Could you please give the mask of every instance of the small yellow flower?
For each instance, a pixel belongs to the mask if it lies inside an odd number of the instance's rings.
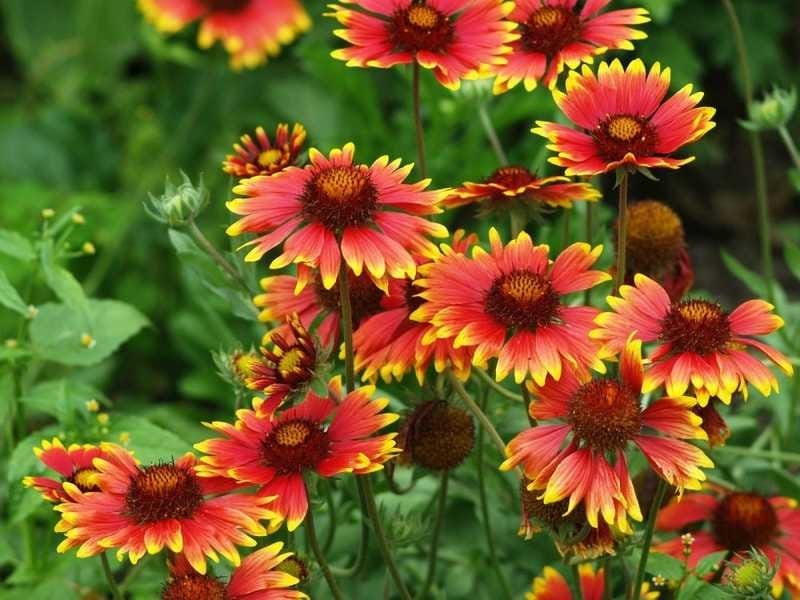
[[[129,432],[121,432],[118,438],[121,444],[126,445],[130,444],[131,437]]]
[[[53,218],[55,215],[55,211],[51,208],[46,208],[41,211],[41,215],[43,219],[47,220]]]
[[[667,582],[666,578],[661,575],[657,575],[652,577],[652,581],[654,586],[658,587],[662,587],[666,585]]]
[[[94,255],[96,252],[96,248],[93,243],[86,241],[82,246],[82,250],[84,254],[89,255]]]
[[[100,407],[99,403],[96,399],[92,399],[87,401],[86,400],[85,405],[86,409],[90,412],[98,412]]]
[[[83,333],[80,338],[80,342],[82,346],[88,349],[93,348],[96,344],[96,340],[88,333]]]
[[[110,417],[108,413],[103,412],[98,414],[96,418],[99,424],[103,426],[109,425]]]
[[[9,338],[5,340],[4,344],[6,348],[17,348],[18,346],[18,340],[14,338]]]
[[[72,222],[79,225],[85,224],[85,218],[81,213],[77,212],[71,216],[71,218]]]

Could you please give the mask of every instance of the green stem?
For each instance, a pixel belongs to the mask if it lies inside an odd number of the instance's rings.
[[[413,105],[413,110],[415,127],[417,151],[421,178],[425,179],[428,175],[425,153],[424,131],[422,121],[421,112],[420,89],[420,65],[414,60],[413,67],[412,83]]]
[[[363,516],[367,514],[366,502],[361,487],[357,485],[357,489],[359,498],[359,504],[362,516],[361,523],[361,534],[356,556],[352,565],[345,568],[335,569],[340,577],[352,577],[358,575],[362,570],[366,562],[370,535],[369,530],[368,520]]]
[[[612,562],[610,557],[606,557],[603,561],[604,579],[604,583],[603,600],[613,600],[613,596],[612,575],[611,577],[612,572],[611,565],[612,567]]]
[[[303,523],[307,541],[325,579],[331,592],[332,597],[336,600],[342,600],[344,599],[329,565],[321,548],[320,547],[315,528],[311,502],[309,502],[306,516]],[[306,496],[309,497],[307,483],[306,485]]]
[[[416,480],[412,480],[406,487],[400,487],[394,479],[394,463],[387,463],[382,471],[383,471],[387,484],[392,492],[397,495],[403,495],[411,491],[416,486]]]
[[[331,547],[334,540],[337,526],[336,509],[332,491],[332,482],[327,480],[325,487],[325,497],[329,512],[329,526],[323,547],[323,551],[326,555]]]
[[[235,283],[239,285],[248,296],[252,296],[253,292],[249,287],[236,268],[227,261],[207,238],[192,219],[188,222],[189,229],[195,240],[226,275]]]
[[[628,600],[634,600],[638,598],[641,587],[645,577],[647,562],[655,526],[656,518],[659,511],[658,509],[662,504],[668,488],[667,482],[659,477],[658,483],[647,519],[642,541],[641,556],[636,575],[628,592]]]
[[[123,597],[115,580],[109,564],[107,556],[105,552],[100,554],[101,562],[104,574],[108,584],[109,590],[114,600],[123,600]]]
[[[480,120],[487,138],[491,145],[498,161],[501,166],[505,166],[510,163],[500,141],[490,115],[486,108],[486,104],[483,102],[478,103],[478,112]]]
[[[571,209],[566,208],[562,210],[562,249],[565,249],[569,244],[571,233],[571,224],[570,219],[571,213]]]
[[[579,564],[575,562],[572,566],[575,584],[575,592],[574,596],[575,600],[583,600],[583,590],[581,584],[581,580],[579,570]]]
[[[123,597],[127,589],[138,576],[154,555],[146,555],[135,564],[125,575],[119,586],[119,590]]]
[[[749,448],[745,448],[729,446],[722,446],[714,450],[714,452],[725,453],[738,456],[769,459],[777,460],[783,462],[800,464],[800,453],[780,452],[775,452],[771,450],[756,450]]]
[[[627,202],[628,198],[628,183],[629,175],[627,170],[623,170],[619,178],[618,226],[616,271],[614,276],[613,293],[617,294],[619,287],[625,282],[626,258],[626,251],[628,220]]]
[[[490,437],[493,443],[502,455],[505,456],[505,444],[489,419],[472,398],[458,379],[450,370],[449,372],[452,386],[454,390]]]
[[[785,126],[781,126],[778,131],[794,163],[796,169],[800,172],[800,152],[795,144],[793,139],[787,128]]]
[[[595,226],[594,222],[595,216],[595,202],[585,202],[586,210],[586,223],[585,238],[587,243],[591,246],[593,243],[593,234]],[[591,302],[591,288],[587,288],[584,293],[584,304],[588,306]]]
[[[515,239],[522,231],[524,231],[527,224],[524,217],[521,213],[521,211],[513,210],[513,209],[509,211],[510,217],[510,227],[511,237]]]
[[[530,406],[532,399],[529,391],[524,381],[520,384],[520,388],[522,392],[522,396],[524,400],[526,410],[526,414],[529,423],[531,427],[535,427],[537,423],[536,419],[532,416],[530,410]]]
[[[435,577],[439,538],[444,518],[446,508],[449,470],[442,471],[439,494],[438,505],[430,544],[428,568],[424,584],[415,597],[419,600],[426,598]]]
[[[484,371],[478,368],[472,370],[473,374],[477,373],[477,376],[493,390],[502,396],[518,402],[526,402],[523,396],[512,391],[506,388],[492,379],[492,377]]]
[[[339,276],[340,307],[344,346],[345,346],[345,375],[346,389],[348,393],[355,389],[354,359],[352,308],[349,287],[349,280],[348,269],[345,260],[341,257]]]

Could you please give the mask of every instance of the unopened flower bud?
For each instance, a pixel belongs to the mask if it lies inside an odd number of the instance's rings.
[[[177,187],[167,178],[164,192],[160,197],[150,196],[150,202],[145,204],[145,209],[151,217],[172,227],[178,227],[186,224],[192,220],[198,215],[208,202],[208,192],[204,185],[201,176],[196,186],[192,183],[185,173],[181,173],[183,180]]]
[[[723,579],[724,586],[736,599],[766,599],[771,598],[772,583],[777,569],[776,565],[772,565],[767,557],[757,549],[753,548],[743,556],[738,556],[736,561],[727,562],[728,571]]]
[[[91,399],[87,401],[86,400],[85,405],[86,409],[90,412],[98,412],[100,407],[99,402],[95,399]]]
[[[754,131],[759,131],[784,128],[795,112],[797,104],[797,94],[795,89],[784,90],[774,85],[772,91],[766,94],[762,100],[753,102],[749,109],[749,120],[741,121],[741,125],[747,129]]]
[[[43,219],[47,220],[53,218],[55,215],[55,211],[51,208],[46,208],[41,211],[41,215]]]
[[[77,212],[72,214],[71,219],[74,224],[76,224],[80,225],[85,224],[85,218],[81,213]]]
[[[96,249],[93,243],[89,242],[85,242],[82,246],[82,250],[84,254],[89,255],[93,255],[96,253]]]

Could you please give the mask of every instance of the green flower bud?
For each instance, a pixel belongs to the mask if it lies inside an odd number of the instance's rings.
[[[753,548],[734,562],[727,563],[729,571],[724,580],[725,587],[736,599],[771,599],[771,586],[777,570],[777,565],[771,565],[769,559],[759,550]]]
[[[752,103],[749,110],[749,120],[740,122],[742,126],[752,131],[761,131],[773,129],[779,129],[785,126],[795,112],[797,103],[797,94],[794,88],[786,90],[774,86],[772,92],[766,94],[763,100]]]
[[[201,176],[197,185],[193,185],[185,173],[181,172],[183,182],[176,186],[167,177],[164,192],[159,198],[150,194],[149,203],[145,203],[145,210],[153,218],[172,227],[180,227],[197,217],[208,202],[209,194],[203,183]]]

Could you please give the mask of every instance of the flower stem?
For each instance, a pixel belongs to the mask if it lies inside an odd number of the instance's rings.
[[[478,103],[478,112],[480,120],[487,138],[491,145],[498,161],[501,166],[509,165],[509,161],[500,141],[490,115],[484,102]]]
[[[618,218],[617,253],[616,271],[614,276],[613,289],[614,294],[618,293],[619,287],[625,282],[626,258],[626,251],[628,220],[627,202],[628,198],[628,183],[629,175],[627,170],[623,170],[619,177],[618,185],[619,189]]]
[[[193,218],[188,224],[189,229],[195,240],[224,273],[234,282],[239,285],[248,296],[254,294],[238,271],[226,260],[206,237],[197,225]]]
[[[417,151],[421,178],[425,179],[428,175],[425,153],[424,131],[422,121],[421,113],[420,90],[420,67],[418,62],[414,61],[413,66],[412,84],[413,106],[413,110],[415,126]]]
[[[332,482],[327,480],[325,487],[325,497],[329,512],[329,526],[323,547],[323,552],[327,554],[334,540],[338,521],[336,517],[336,508],[332,490]]]
[[[611,575],[612,569],[611,570],[612,563],[611,559],[608,557],[603,560],[604,579],[604,583],[603,600],[613,600],[613,592],[612,579]]]
[[[113,599],[116,600],[123,600],[123,597],[120,592],[110,567],[106,553],[104,552],[100,554],[101,562],[104,574],[108,584],[109,590]]]
[[[660,478],[649,510],[642,543],[641,556],[636,575],[631,587],[628,591],[628,600],[634,600],[638,598],[641,587],[645,577],[646,568],[656,521],[656,517],[662,504],[668,488],[667,482]]]
[[[345,260],[341,258],[339,276],[340,307],[343,335],[345,350],[345,377],[346,389],[348,393],[355,390],[354,358],[352,308],[349,287],[348,270]]]
[[[416,486],[416,480],[413,479],[406,487],[400,487],[394,478],[394,463],[389,462],[384,466],[383,472],[389,489],[396,495],[403,495],[411,491]]]
[[[526,413],[529,423],[531,427],[535,427],[537,423],[536,419],[532,416],[530,410],[530,406],[532,399],[529,391],[526,385],[526,382],[523,381],[520,385],[525,406]]]
[[[342,600],[344,599],[329,565],[321,548],[317,537],[312,508],[312,503],[309,502],[306,516],[303,522],[306,538],[331,592],[331,596],[336,600]],[[307,482],[306,485],[306,496],[309,498]]]
[[[583,590],[581,585],[581,581],[579,569],[579,562],[572,565],[574,577],[575,585],[575,592],[574,596],[575,600],[583,600]]]
[[[794,163],[796,169],[800,172],[800,152],[795,144],[793,139],[787,128],[785,126],[781,126],[778,131]]]
[[[416,595],[417,600],[422,600],[426,598],[435,577],[439,537],[444,518],[447,500],[447,494],[449,474],[449,470],[444,470],[441,476],[441,480],[439,492],[438,505],[434,523],[430,546],[428,568],[425,581],[422,587]]]
[[[492,389],[500,395],[512,400],[519,402],[526,402],[523,396],[509,390],[492,379],[492,377],[482,370],[475,368],[472,373],[477,373],[478,377]]]
[[[586,210],[586,220],[585,241],[591,246],[593,243],[593,234],[595,226],[594,222],[595,216],[595,207],[593,202],[585,202]],[[590,305],[591,299],[591,288],[587,288],[584,293],[584,305]]]

